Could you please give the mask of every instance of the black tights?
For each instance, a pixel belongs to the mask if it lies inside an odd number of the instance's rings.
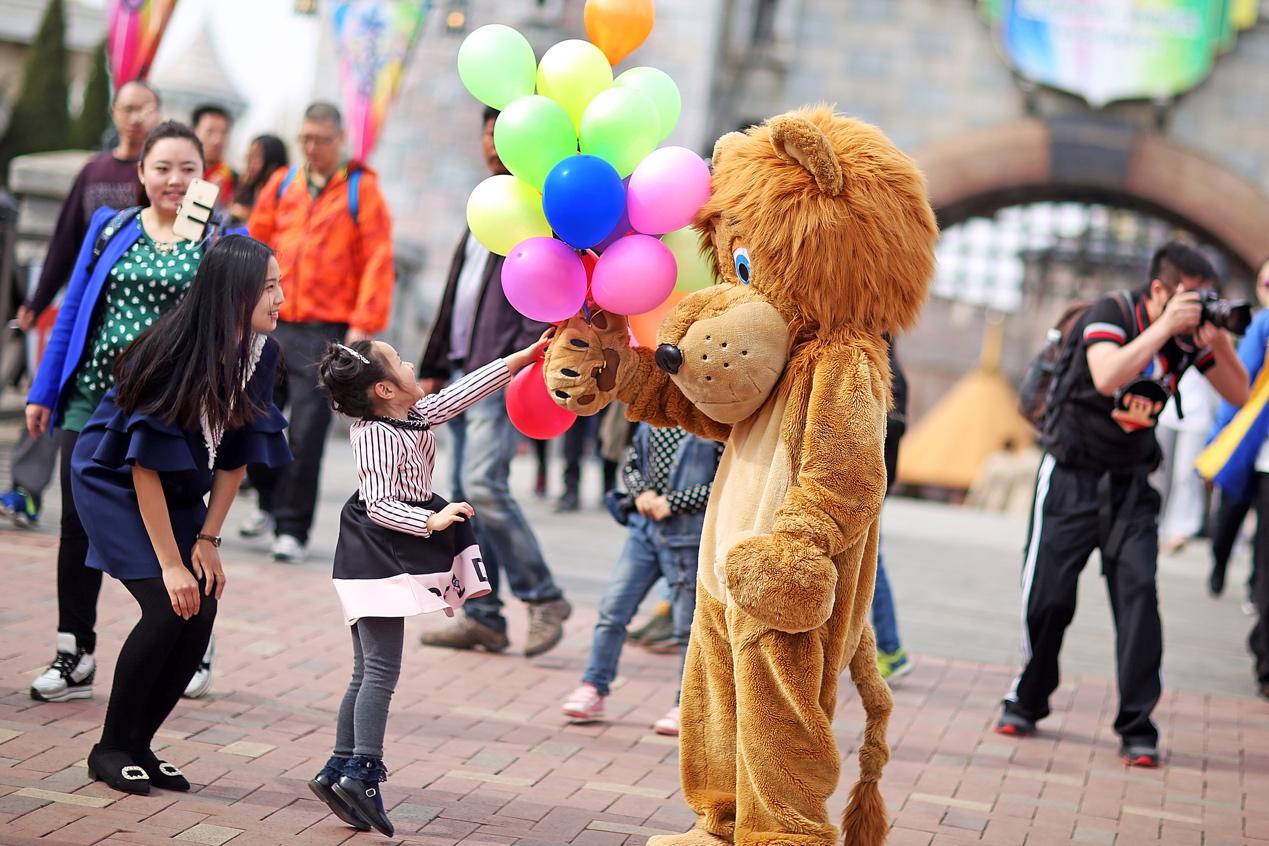
[[[153,737],[176,705],[203,657],[211,635],[217,605],[216,598],[203,595],[204,583],[200,580],[200,610],[187,621],[176,614],[162,578],[123,580],[124,585],[141,607],[141,617],[120,649],[100,743],[101,751],[116,751],[134,754],[149,751]]]

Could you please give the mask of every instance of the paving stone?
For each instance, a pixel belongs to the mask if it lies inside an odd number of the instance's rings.
[[[228,827],[200,823],[176,835],[176,839],[201,844],[205,846],[221,846],[242,834],[242,830]]]

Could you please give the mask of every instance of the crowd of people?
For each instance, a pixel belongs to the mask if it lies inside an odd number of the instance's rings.
[[[457,244],[433,326],[418,364],[376,337],[387,328],[395,280],[391,218],[375,171],[345,154],[342,115],[333,104],[314,102],[303,114],[295,165],[276,135],[253,138],[241,176],[224,161],[233,115],[214,104],[195,109],[188,123],[161,120],[160,94],[141,81],[120,87],[111,106],[119,143],[86,163],[64,204],[41,271],[17,318],[29,330],[60,294],[56,321],[32,383],[4,509],[19,525],[36,526],[55,469],[60,480],[56,655],[31,685],[31,697],[48,703],[90,697],[96,680],[96,612],[103,572],[124,583],[141,615],[120,650],[102,731],[87,760],[92,777],[129,793],[190,788],[184,774],[151,751],[152,739],[182,696],[203,696],[213,683],[215,609],[227,582],[218,551],[230,507],[248,478],[257,502],[238,527],[242,537],[263,539],[279,563],[305,560],[318,502],[322,463],[334,412],[348,416],[359,485],[343,506],[332,576],[353,644],[351,680],[337,716],[335,748],[309,786],[342,820],[362,830],[393,831],[382,798],[384,730],[403,655],[404,617],[437,610],[462,616],[421,638],[425,646],[502,652],[510,646],[500,583],[529,610],[524,655],[540,655],[559,644],[571,607],[509,485],[511,464],[523,442],[507,415],[503,393],[513,374],[540,357],[554,330],[515,311],[499,285],[502,262],[466,230]],[[1206,492],[1191,468],[1206,442],[1248,401],[1269,341],[1269,310],[1260,312],[1237,352],[1227,332],[1205,320],[1197,291],[1216,284],[1216,272],[1200,252],[1175,241],[1157,251],[1144,286],[1093,304],[1074,329],[1070,367],[1058,375],[1023,566],[1023,669],[1005,699],[996,730],[1017,737],[1034,734],[1057,686],[1062,638],[1075,613],[1077,577],[1094,549],[1100,549],[1116,624],[1120,707],[1115,723],[1127,764],[1153,766],[1159,762],[1159,735],[1151,715],[1161,695],[1162,631],[1155,580],[1159,544],[1177,547],[1202,529]],[[580,686],[562,700],[564,717],[602,721],[625,641],[635,638],[683,660],[691,634],[702,521],[723,447],[679,429],[631,428],[617,405],[602,418],[585,418],[565,436],[562,511],[580,507],[580,467],[590,440],[601,444],[604,501],[628,535],[609,579]],[[1224,485],[1211,527],[1214,558],[1209,590],[1222,592],[1228,560],[1248,508],[1269,508],[1269,446],[1250,451],[1241,486]],[[900,640],[892,593],[880,552],[873,615],[881,676],[893,682],[914,667]],[[195,177],[218,186],[218,209],[200,239],[184,239],[174,230],[178,208]],[[1258,620],[1252,640],[1261,692],[1269,697],[1269,579],[1253,579]],[[895,401],[887,427],[886,464],[891,479],[906,420],[906,382],[890,344]],[[435,428],[445,423],[452,452],[448,499],[437,492]],[[490,173],[506,173],[494,144],[495,110],[481,117],[483,153]],[[660,584],[658,608],[642,631],[627,631],[639,608]],[[680,731],[677,700],[653,728],[670,736]],[[1269,555],[1269,519],[1256,528],[1256,559]],[[538,491],[545,492],[546,460],[539,451]],[[1269,265],[1257,283],[1269,297]]]

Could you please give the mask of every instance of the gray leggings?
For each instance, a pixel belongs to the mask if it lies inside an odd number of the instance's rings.
[[[403,649],[404,619],[399,617],[385,618],[362,617],[350,627],[353,641],[354,663],[352,678],[340,706],[337,722],[334,755],[339,757],[365,756],[382,760],[384,738],[391,699],[399,676]]]

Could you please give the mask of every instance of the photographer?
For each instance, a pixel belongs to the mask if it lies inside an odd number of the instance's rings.
[[[1247,400],[1248,376],[1223,328],[1227,304],[1203,299],[1216,274],[1197,249],[1172,241],[1158,250],[1152,258],[1148,283],[1130,293],[1108,295],[1089,308],[1072,329],[1074,352],[1066,371],[1055,375],[1053,402],[1045,422],[1046,450],[1039,469],[1022,577],[1024,627],[1022,639],[1023,669],[1006,698],[996,731],[1021,737],[1035,732],[1036,722],[1049,714],[1049,698],[1059,683],[1058,657],[1064,633],[1075,612],[1078,577],[1093,549],[1099,549],[1116,627],[1119,710],[1113,727],[1122,739],[1121,756],[1128,765],[1158,765],[1158,731],[1150,716],[1161,694],[1162,637],[1156,586],[1158,495],[1146,480],[1161,458],[1154,431],[1156,418],[1187,368],[1195,365],[1222,397],[1238,406]]]

